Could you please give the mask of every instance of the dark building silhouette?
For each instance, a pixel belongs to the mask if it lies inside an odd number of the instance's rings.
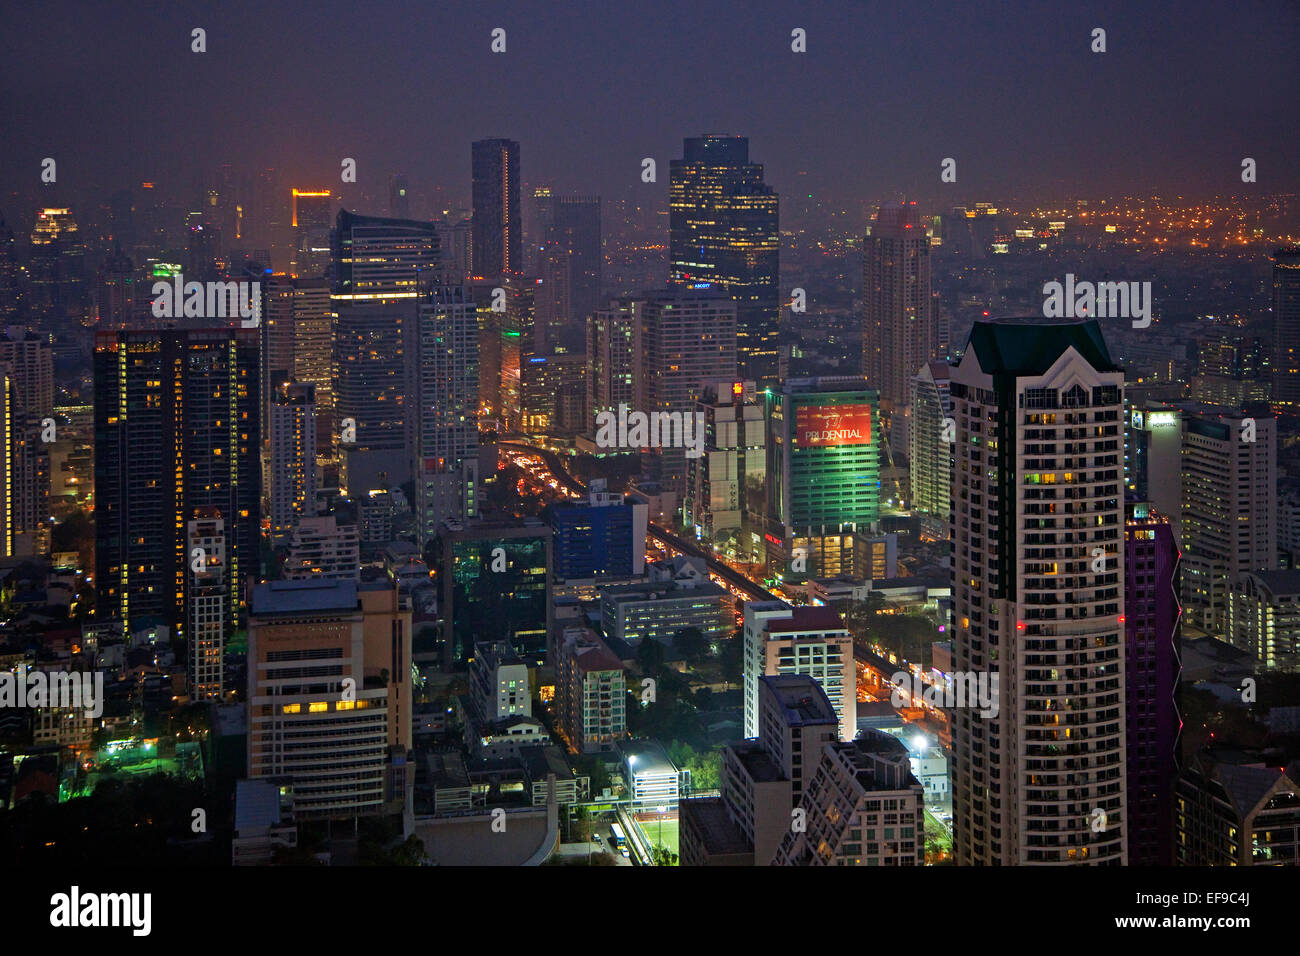
[[[522,254],[522,219],[520,207],[520,172],[519,143],[505,139],[487,139],[472,143],[472,249],[470,266],[472,274],[489,278],[508,272],[520,272],[524,270]]]
[[[220,517],[224,521],[226,620],[233,629],[243,626],[243,581],[259,572],[260,449],[258,338],[255,328],[151,331],[103,331],[96,334],[94,357],[95,399],[95,485],[97,614],[102,621],[121,620],[129,627],[150,617],[172,626],[174,640],[185,636],[186,596],[193,582],[186,524],[198,518]]]
[[[1273,391],[1272,398],[1274,405],[1293,411],[1300,406],[1300,246],[1289,246],[1276,250],[1272,258],[1273,364]]]
[[[1177,594],[1178,549],[1170,522],[1144,502],[1128,502],[1125,541],[1125,649],[1126,743],[1129,865],[1173,865],[1172,802],[1177,765],[1176,756],[1181,723],[1175,700],[1179,670],[1177,651],[1180,610]]]

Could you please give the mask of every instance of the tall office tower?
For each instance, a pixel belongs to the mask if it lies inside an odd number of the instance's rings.
[[[536,299],[539,282],[537,278],[518,275],[507,275],[500,279],[500,287],[505,293],[505,312],[497,314],[501,326],[499,369],[500,377],[499,402],[499,416],[503,429],[510,432],[522,432],[524,421],[524,376],[531,374],[529,359],[549,353],[549,346],[545,334],[545,328],[536,322]]]
[[[881,400],[891,408],[905,405],[909,400],[912,381],[922,367],[934,357],[935,348],[929,241],[914,202],[903,206],[890,203],[881,208],[864,243],[864,271],[863,290],[864,308],[863,369],[870,385],[880,391]]]
[[[1277,567],[1276,489],[1277,475],[1276,423],[1269,408],[1261,405],[1238,409],[1183,406],[1182,441],[1181,589],[1185,617],[1193,626],[1221,635],[1225,624],[1227,593],[1230,584],[1243,574]]]
[[[747,602],[744,609],[743,654],[744,729],[746,738],[759,736],[759,681],[763,675],[806,674],[815,678],[825,692],[837,716],[841,739],[850,740],[856,735],[856,674],[851,636],[836,613],[825,607],[792,606],[781,601]]]
[[[7,439],[3,445],[3,466],[7,474],[7,494],[3,501],[11,554],[25,555],[42,554],[48,550],[50,531],[50,471],[48,429],[54,417],[54,398],[52,352],[48,339],[13,327],[0,336],[0,374],[7,376]]]
[[[527,435],[550,436],[574,436],[584,429],[585,384],[588,368],[585,353],[559,352],[528,357],[521,366],[520,399],[522,408],[520,430]]]
[[[292,380],[293,354],[293,334],[294,278],[282,273],[265,277],[260,283],[261,299],[261,318],[258,326],[261,338],[261,358],[259,391],[263,398],[263,420],[268,421],[271,406],[275,400],[278,387]]]
[[[15,532],[16,516],[14,512],[12,499],[13,471],[11,460],[8,454],[1,454],[0,459],[0,557],[7,558],[15,555]],[[12,382],[6,370],[0,367],[0,448],[7,449],[11,446],[13,430],[13,389]]]
[[[192,281],[209,281],[217,279],[217,262],[222,255],[219,231],[213,225],[206,210],[201,207],[188,212],[185,218],[185,255],[183,263],[183,272]]]
[[[225,642],[227,631],[228,595],[225,576],[226,542],[224,522],[214,508],[197,509],[197,516],[186,523],[188,546],[192,567],[187,582],[186,606],[188,615],[187,626],[189,650],[189,676],[191,697],[199,701],[223,697]]]
[[[550,186],[538,186],[533,189],[530,202],[524,206],[524,241],[526,248],[525,268],[533,274],[541,274],[544,258],[542,254],[549,226],[554,222],[555,193]]]
[[[328,189],[314,190],[303,190],[292,188],[292,203],[293,255],[289,270],[296,275],[306,277],[317,277],[326,275],[330,267],[331,247],[331,229],[335,200]]]
[[[347,818],[401,812],[406,802],[405,759],[411,747],[411,611],[390,581],[359,585],[351,581],[272,581],[253,587],[249,607],[247,699],[249,703],[248,777],[289,778],[295,790],[295,815],[302,819]]]
[[[309,383],[284,382],[276,386],[269,413],[269,461],[268,488],[270,529],[274,537],[286,536],[301,519],[314,516],[316,512],[316,405],[315,386]]]
[[[1176,866],[1300,866],[1300,761],[1292,760],[1285,768],[1266,763],[1263,757],[1234,750],[1207,750],[1197,755],[1179,776],[1175,801]]]
[[[203,515],[222,518],[227,549],[223,580],[227,597],[226,625],[234,630],[244,626],[243,585],[248,576],[258,574],[260,537],[260,402],[258,392],[258,335],[255,329],[193,330],[99,332],[95,341],[95,468],[97,617],[101,620],[119,620],[128,625],[154,615],[173,628],[174,638],[186,639],[185,595],[193,572],[185,535],[188,522]]]
[[[946,537],[951,504],[952,442],[945,434],[945,424],[951,414],[951,402],[949,394],[950,370],[947,361],[932,361],[926,363],[912,381],[909,447],[910,479],[912,512],[921,516],[922,528],[935,537]]]
[[[953,673],[972,681],[984,673],[998,676],[996,710],[970,701],[950,709],[955,858],[959,865],[1124,864],[1127,854],[1126,811],[1122,462],[1123,373],[1109,356],[1097,321],[1053,325],[1026,319],[976,323],[949,385],[956,427],[952,515]]]
[[[1126,505],[1125,554],[1125,671],[1128,829],[1128,865],[1173,865],[1173,791],[1177,770],[1177,749],[1181,724],[1175,700],[1179,677],[1178,640],[1180,609],[1177,598],[1178,549],[1170,521],[1145,502],[1131,501]]]
[[[571,196],[550,196],[538,251],[538,273],[544,281],[539,307],[548,326],[555,330],[556,339],[567,348],[574,349],[580,347],[587,318],[601,306],[601,288],[603,269],[603,252],[601,228],[601,202],[599,197]]]
[[[854,375],[788,379],[771,399],[769,422],[769,522],[765,540],[769,575],[782,578],[833,577],[843,574],[867,575],[866,570],[855,565],[855,541],[874,534],[879,517],[881,433],[878,394],[863,377]]]
[[[647,505],[607,491],[604,479],[592,479],[588,489],[588,500],[584,502],[561,502],[551,506],[551,520],[554,560],[554,579],[556,583],[579,580],[638,577],[644,574],[648,510]]]
[[[765,409],[754,382],[727,381],[706,384],[695,409],[705,416],[704,452],[700,457],[687,459],[687,481],[682,513],[687,526],[694,528],[696,536],[715,545],[727,557],[752,564],[761,561],[766,520],[767,464],[767,428]]]
[[[716,797],[699,797],[681,801],[680,856],[684,866],[769,865],[790,827],[792,812],[803,796],[805,780],[810,779],[824,746],[838,740],[839,720],[819,683],[808,675],[761,676],[758,682],[759,738],[733,743],[723,748],[720,795]]]
[[[2,213],[0,213],[0,326],[6,326],[20,320],[23,308],[22,293],[18,280],[19,270],[16,251],[17,247],[14,233],[6,224]]]
[[[333,414],[333,316],[331,310],[329,282],[325,277],[293,279],[292,332],[292,358],[289,369],[292,381],[312,385],[315,391],[316,439],[317,456],[327,456],[332,448],[335,425]]]
[[[283,567],[283,578],[290,580],[318,579],[323,580],[351,580],[358,583],[360,577],[360,559],[358,527],[354,524],[339,524],[334,514],[302,518],[293,530]]]
[[[84,264],[86,249],[76,221],[68,208],[47,207],[39,210],[32,233],[28,269],[31,298],[26,307],[30,318],[43,317],[51,319],[78,318],[84,294]]]
[[[470,264],[472,257],[472,222],[469,218],[436,220],[435,225],[439,238],[443,272],[445,281],[452,284],[458,284],[467,280],[470,275]],[[497,279],[493,277],[491,285],[497,285]]]
[[[1182,481],[1181,477],[1182,461],[1181,412],[1177,407],[1159,402],[1130,402],[1127,411],[1127,426],[1125,430],[1125,476],[1126,498],[1149,503],[1162,516],[1168,520],[1178,543],[1181,539]]]
[[[630,300],[614,300],[587,320],[587,354],[589,372],[587,389],[588,419],[584,431],[594,435],[596,415],[603,411],[617,411],[620,405],[634,406],[637,400],[637,391],[641,376],[637,363],[640,358],[635,310]]]
[[[749,143],[746,137],[706,135],[684,139],[683,159],[670,161],[670,215],[669,284],[676,287],[721,289],[736,302],[738,354],[741,376],[764,385],[775,384],[778,364],[779,306],[779,197],[763,180],[763,165],[749,162]]]
[[[331,304],[334,317],[333,396],[335,423],[334,446],[340,459],[340,486],[355,499],[372,490],[398,487],[412,477],[407,446],[407,392],[409,381],[406,350],[412,337],[410,327],[419,317],[419,288],[438,276],[439,246],[433,223],[359,216],[343,210],[339,212],[333,237]]]
[[[415,480],[416,537],[421,550],[436,535],[441,522],[451,519],[463,521],[477,516],[478,472],[478,324],[475,306],[463,287],[431,287],[420,297],[418,318],[408,350],[412,401],[409,409],[411,472]]]
[[[1293,411],[1300,406],[1300,246],[1287,246],[1276,250],[1272,258],[1273,385],[1272,401],[1279,409]]]
[[[638,295],[634,308],[639,353],[636,409],[651,415],[658,413],[681,413],[684,420],[696,412],[696,405],[707,382],[737,379],[738,349],[738,305],[720,293],[670,289]],[[661,446],[643,448],[645,471],[664,489],[683,497],[686,483],[686,448]]]
[[[1196,401],[1237,406],[1247,402],[1264,402],[1269,400],[1272,392],[1273,367],[1270,345],[1258,336],[1241,329],[1224,329],[1197,342],[1196,373],[1191,382],[1190,398]]]
[[[487,139],[472,143],[472,248],[470,270],[473,275],[493,279],[504,273],[520,273],[524,271],[522,252],[522,218],[520,206],[520,143],[506,139]]]
[[[463,523],[449,520],[439,530],[439,540],[431,547],[437,580],[441,582],[438,607],[439,629],[434,642],[417,647],[417,661],[439,662],[448,671],[469,657],[475,641],[488,634],[509,640],[522,657],[539,667],[545,660],[552,613],[551,600],[552,541],[550,528],[537,519],[490,521],[478,519]]]
[[[390,177],[389,188],[389,198],[388,211],[390,217],[400,219],[410,219],[409,185],[407,176],[400,174],[395,174]]]
[[[595,632],[586,627],[567,627],[559,636],[554,664],[556,677],[555,697],[557,708],[557,728],[568,750],[576,755],[611,751],[626,735],[627,678],[621,661]]]
[[[119,246],[115,246],[114,252],[107,256],[99,272],[96,290],[96,322],[100,329],[119,329],[128,327],[133,323],[137,304],[137,293],[134,268],[131,258],[123,253]]]
[[[867,730],[854,741],[826,744],[800,807],[804,812],[805,828],[788,828],[773,864],[783,866],[921,866],[924,862],[924,788],[912,773],[908,748],[894,736],[877,730]]]
[[[492,307],[495,290],[498,286],[498,280],[472,280],[465,283],[468,297],[475,303],[478,328],[479,381],[478,403],[480,426],[486,431],[499,431],[502,408],[501,394],[502,380],[501,367],[507,313],[494,311]]]
[[[1229,584],[1225,626],[1226,639],[1234,646],[1250,654],[1259,670],[1287,673],[1300,673],[1300,569],[1245,572]]]

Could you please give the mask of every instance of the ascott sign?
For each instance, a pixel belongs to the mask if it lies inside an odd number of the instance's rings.
[[[796,409],[796,434],[798,447],[810,447],[866,444],[870,442],[871,432],[872,406],[867,403],[835,406],[803,406]]]

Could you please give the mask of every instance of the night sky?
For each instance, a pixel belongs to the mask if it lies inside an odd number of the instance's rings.
[[[1291,2],[933,3],[648,0],[487,2],[67,3],[8,3],[0,32],[0,195],[38,185],[42,157],[58,159],[60,186],[112,189],[150,178],[178,184],[229,161],[239,168],[280,167],[301,183],[338,184],[341,157],[356,157],[361,187],[384,197],[390,172],[406,172],[417,191],[435,186],[468,198],[470,140],[500,135],[521,141],[524,181],[616,198],[640,186],[640,159],[656,157],[661,191],[684,136],[724,131],[750,136],[751,154],[780,193],[812,192],[835,203],[905,194],[923,200],[1186,192],[1194,196],[1241,192],[1240,159],[1257,159],[1260,192],[1297,191],[1300,4]],[[957,158],[957,184],[939,183],[939,163]],[[207,29],[207,53],[190,52],[190,28]],[[1091,29],[1106,28],[1108,53],[1090,53]],[[807,29],[807,54],[790,52],[792,28]],[[491,29],[507,29],[507,53],[489,51]]]

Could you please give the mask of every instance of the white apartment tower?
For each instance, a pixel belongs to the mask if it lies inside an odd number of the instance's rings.
[[[780,601],[746,603],[744,614],[743,686],[744,694],[744,731],[746,739],[760,737],[760,678],[766,675],[805,674],[814,678],[823,689],[838,719],[840,739],[851,740],[856,734],[856,674],[851,636],[836,612],[826,607],[795,607]]]
[[[276,535],[286,535],[302,518],[316,515],[316,405],[315,386],[309,383],[285,383],[278,384],[270,406],[269,438],[270,454],[269,489],[271,530]]]
[[[933,520],[936,527],[940,522],[946,527],[949,518],[951,485],[952,437],[945,428],[951,412],[949,389],[950,370],[947,362],[935,360],[925,364],[912,382],[909,448],[911,507],[914,512]]]
[[[421,291],[416,332],[417,340],[409,352],[415,357],[408,370],[412,377],[412,414],[407,422],[413,433],[410,445],[412,455],[411,472],[415,477],[418,544],[423,547],[446,519],[462,521],[477,516],[478,462],[478,397],[479,383],[478,324],[476,307],[463,287],[443,286]]]
[[[952,707],[954,844],[957,865],[1126,864],[1123,534],[1123,373],[1110,358],[1097,321],[1064,324],[1012,319],[976,322],[962,359],[952,370],[951,393],[956,429],[952,511],[953,671],[962,675],[997,674],[998,708]]]
[[[1181,597],[1186,621],[1217,635],[1224,633],[1229,588],[1244,574],[1277,567],[1277,456],[1275,421],[1267,407],[1238,410],[1212,406],[1182,407]]]

